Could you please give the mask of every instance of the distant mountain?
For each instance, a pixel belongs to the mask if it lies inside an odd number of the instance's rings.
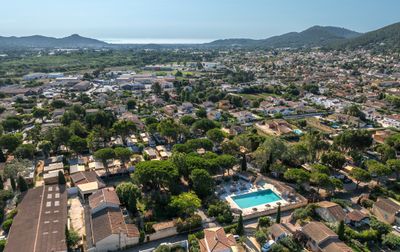
[[[400,46],[400,22],[369,32],[355,38],[350,39],[334,45],[333,46],[337,48],[347,48],[352,49],[356,48],[375,49],[395,49],[399,50]]]
[[[90,48],[107,46],[108,44],[105,42],[90,38],[86,38],[76,34],[66,37],[62,38],[58,38],[48,37],[38,35],[22,37],[0,37],[0,48],[82,48],[86,47]]]
[[[343,28],[327,26],[314,26],[310,28],[301,32],[292,32],[281,35],[259,40],[245,39],[229,39],[213,41],[207,45],[214,46],[229,46],[250,47],[273,48],[284,48],[289,47],[294,48],[303,47],[307,47],[324,46],[330,43],[338,41],[356,37],[361,35],[360,33]]]

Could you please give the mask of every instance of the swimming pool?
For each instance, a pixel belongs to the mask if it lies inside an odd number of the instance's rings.
[[[234,196],[231,197],[234,202],[242,209],[247,208],[253,207],[270,203],[281,200],[281,197],[279,196],[270,189],[266,189],[268,190],[262,190],[250,193]]]

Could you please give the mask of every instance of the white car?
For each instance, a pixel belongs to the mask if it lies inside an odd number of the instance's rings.
[[[393,226],[393,229],[398,232],[400,232],[400,226]]]
[[[268,252],[270,251],[273,244],[275,244],[275,241],[274,240],[270,240],[268,241],[263,245],[261,250],[263,251],[261,252]]]

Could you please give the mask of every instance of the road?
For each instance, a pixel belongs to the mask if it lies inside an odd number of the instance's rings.
[[[161,239],[144,243],[129,249],[123,250],[121,251],[126,252],[137,252],[143,250],[154,248],[158,247],[160,244],[165,243],[172,243],[184,240],[187,240],[188,236],[187,234],[181,234]]]

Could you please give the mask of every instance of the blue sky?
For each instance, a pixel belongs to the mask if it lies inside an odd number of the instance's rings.
[[[2,10],[0,17],[0,36],[19,36],[39,34],[50,36],[61,37],[76,33],[85,36],[97,38],[125,38],[208,39],[244,37],[249,38],[264,38],[292,31],[301,31],[313,25],[329,25],[343,27],[362,32],[369,31],[396,22],[400,22],[400,0],[394,0],[223,0],[52,0],[15,0],[9,1],[3,0],[0,6]]]

